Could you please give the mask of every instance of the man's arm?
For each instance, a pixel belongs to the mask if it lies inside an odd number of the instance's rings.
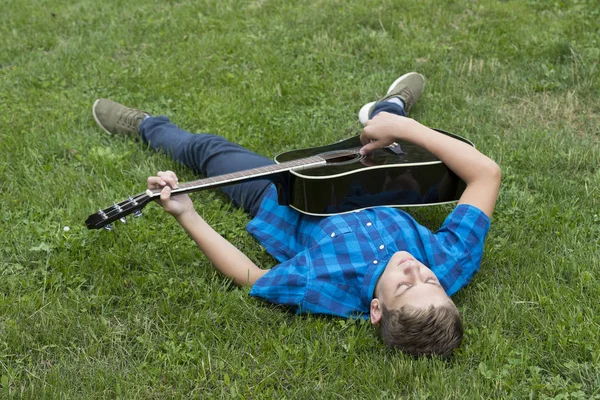
[[[187,232],[214,266],[218,270],[224,275],[233,279],[234,283],[241,286],[246,285],[252,286],[258,279],[269,271],[261,269],[257,266],[243,253],[220,235],[194,210],[192,202],[187,194],[178,195],[171,198],[171,188],[177,187],[177,177],[172,171],[158,172],[158,176],[148,177],[148,189],[162,188],[159,204],[170,214],[174,216],[178,222]]]
[[[488,217],[492,215],[498,195],[501,175],[500,167],[492,160],[468,144],[433,130],[409,118],[383,112],[368,121],[361,135],[361,140],[364,145],[360,153],[367,153],[375,149],[384,147],[399,139],[410,141],[426,149],[440,159],[444,164],[465,181],[467,187],[459,200],[459,204],[470,204],[482,210]]]

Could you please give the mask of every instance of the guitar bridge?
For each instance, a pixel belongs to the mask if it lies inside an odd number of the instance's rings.
[[[398,155],[401,155],[406,154],[398,143],[394,142],[393,143],[385,147],[394,153]]]

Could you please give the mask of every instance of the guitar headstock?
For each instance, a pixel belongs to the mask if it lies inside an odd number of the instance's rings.
[[[145,193],[140,194],[129,198],[104,209],[99,210],[97,213],[91,215],[86,219],[85,224],[88,229],[97,229],[104,228],[110,230],[111,228],[111,223],[117,220],[125,221],[125,216],[132,214],[136,217],[141,216],[141,210],[153,199]]]

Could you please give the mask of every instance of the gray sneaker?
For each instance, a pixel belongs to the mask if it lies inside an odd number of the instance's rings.
[[[150,115],[143,111],[126,107],[113,101],[106,99],[99,99],[94,102],[92,109],[93,117],[99,126],[110,135],[115,134],[129,134],[139,137],[139,126],[143,119]]]
[[[388,89],[386,96],[376,101],[365,104],[359,111],[359,121],[364,126],[370,118],[371,112],[374,106],[379,102],[385,101],[395,97],[400,99],[403,102],[405,111],[408,113],[420,97],[425,85],[424,77],[420,74],[415,72],[410,72],[396,79]]]

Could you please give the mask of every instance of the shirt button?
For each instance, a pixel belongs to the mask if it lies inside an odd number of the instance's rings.
[[[378,260],[374,260],[373,263],[374,264],[378,264]]]
[[[384,245],[380,245],[379,248],[381,250],[382,250],[386,247]]]
[[[335,232],[332,232],[330,236],[333,238],[334,236],[335,238]]]
[[[369,227],[373,225],[371,224],[373,223],[369,222],[365,225]]]

